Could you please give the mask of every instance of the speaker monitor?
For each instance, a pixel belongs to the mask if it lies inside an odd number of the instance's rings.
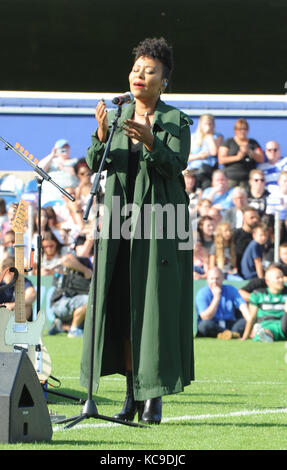
[[[25,351],[18,352],[0,353],[0,442],[5,443],[28,442],[49,441],[52,437],[52,427],[46,401],[43,390],[38,377],[31,361]]]

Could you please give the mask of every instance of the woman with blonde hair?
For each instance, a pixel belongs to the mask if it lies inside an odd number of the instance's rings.
[[[233,238],[232,230],[230,224],[226,222],[222,222],[217,225],[215,232],[214,238],[214,242],[210,250],[209,263],[209,269],[217,267],[224,273],[225,279],[232,280],[239,280],[243,279],[237,274],[237,263],[235,245]]]
[[[222,141],[222,136],[215,131],[215,123],[214,116],[210,114],[204,114],[200,117],[196,131],[191,136],[191,144],[188,162],[188,169],[195,170],[197,182],[202,189],[210,186],[212,173],[217,167],[217,153]]]

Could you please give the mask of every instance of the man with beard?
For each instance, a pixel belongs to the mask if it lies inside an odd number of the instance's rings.
[[[234,240],[236,252],[237,260],[237,265],[238,273],[241,274],[241,261],[242,255],[249,242],[252,241],[252,230],[260,221],[259,215],[257,211],[251,206],[246,206],[243,211],[243,222],[242,227],[235,230],[234,233]]]

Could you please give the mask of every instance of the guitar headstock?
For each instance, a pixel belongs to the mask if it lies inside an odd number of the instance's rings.
[[[34,158],[33,154],[31,154],[27,149],[26,151],[22,145],[21,147],[21,144],[17,142],[15,145],[15,149],[16,149],[21,152],[24,156],[28,158],[36,164],[38,164],[38,160],[35,158]]]
[[[26,216],[26,210],[27,202],[22,200],[18,203],[18,207],[15,216],[11,225],[15,233],[23,233],[24,231],[25,222]]]

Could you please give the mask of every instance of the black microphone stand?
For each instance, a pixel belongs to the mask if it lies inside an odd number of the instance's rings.
[[[90,333],[91,340],[89,373],[88,396],[80,414],[69,418],[57,420],[57,424],[66,423],[71,423],[64,427],[69,428],[86,419],[92,418],[105,420],[124,425],[138,427],[147,427],[139,423],[135,423],[98,414],[96,403],[93,399],[93,384],[94,362],[94,346],[95,330],[96,308],[96,292],[98,263],[98,244],[99,240],[98,231],[98,213],[96,219],[97,226],[94,243],[94,254],[93,277],[93,288],[92,311],[92,323]],[[99,169],[95,176],[90,193],[91,195],[86,208],[83,218],[87,222],[89,214],[95,196],[96,199],[96,206],[98,210],[101,174],[105,166],[105,162],[110,149],[111,142],[115,131],[117,127],[118,120],[121,115],[121,106],[119,104],[115,118],[112,122],[112,129],[109,136],[103,157],[100,164]]]

